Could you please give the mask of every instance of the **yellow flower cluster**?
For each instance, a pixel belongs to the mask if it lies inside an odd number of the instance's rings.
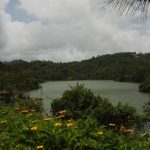
[[[2,120],[4,121],[0,121],[0,124],[7,124],[7,120]]]
[[[59,111],[59,116],[56,117],[56,119],[61,119],[65,117],[65,112],[66,114],[67,110],[63,110]]]
[[[57,121],[54,125],[54,126],[59,127],[63,126],[62,125],[62,123],[58,122]]]
[[[34,114],[30,113],[26,115],[28,117],[33,115]]]
[[[20,112],[22,113],[35,112],[37,111],[34,109],[29,110],[24,108],[25,109],[21,109]],[[18,106],[17,108],[14,109],[19,110]]]
[[[37,149],[44,149],[44,146],[43,145],[39,145],[38,147],[37,145]]]
[[[72,123],[67,123],[67,127],[71,127],[75,124]]]
[[[44,121],[49,121],[53,120],[53,118],[43,118]]]
[[[28,113],[30,111],[26,109],[24,109],[20,111],[22,112],[20,113]]]
[[[131,134],[135,131],[132,129],[125,129],[127,128],[123,126],[123,125],[122,123],[119,129],[118,128],[116,125],[117,124],[111,123],[109,123],[109,125],[111,128],[116,130],[122,133],[130,133]]]
[[[120,132],[125,132],[126,130],[126,129],[122,124],[120,127]]]
[[[126,129],[125,132],[128,133],[132,134],[134,131],[133,129]]]
[[[103,131],[99,131],[95,134],[99,135],[97,136],[101,136],[105,133]]]
[[[55,118],[60,119],[65,117],[65,115],[61,115]]]
[[[39,128],[36,126],[32,126],[34,127],[30,128],[31,131],[35,131]]]
[[[115,127],[116,125],[113,123],[109,123],[110,128],[111,127]]]
[[[36,110],[34,109],[29,110],[32,112],[36,112]]]
[[[74,121],[71,119],[67,121],[67,127],[72,127],[74,125]]]
[[[120,129],[119,131],[123,133],[129,133],[131,134],[135,131],[132,129],[127,129],[122,125],[121,124]]]
[[[61,114],[64,114],[68,111],[66,110],[62,110],[58,112]]]

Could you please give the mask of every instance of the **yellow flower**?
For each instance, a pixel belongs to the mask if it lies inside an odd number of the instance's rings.
[[[105,133],[102,131],[98,131],[96,134],[99,136],[103,135]]]
[[[120,132],[126,132],[126,128],[122,125],[120,127]]]
[[[33,127],[29,129],[32,131],[36,131],[37,130],[37,126],[33,126]]]
[[[69,123],[74,122],[72,121],[74,120],[70,119],[66,121]]]
[[[127,129],[127,130],[124,131],[131,134],[135,131],[131,129]]]
[[[58,112],[61,114],[64,114],[68,111],[66,110],[62,110]]]
[[[38,147],[37,145],[37,149],[43,149],[45,147],[43,145],[39,145]]]
[[[36,111],[35,109],[33,109],[29,111],[33,112],[37,112]]]
[[[1,121],[0,124],[6,124],[7,122],[7,120],[3,120],[5,121]]]
[[[32,113],[26,115],[27,117],[32,116]]]
[[[61,125],[63,124],[58,122],[53,125],[57,127],[63,126]]]
[[[49,121],[53,120],[53,118],[43,118],[44,121]]]
[[[55,118],[57,118],[58,119],[66,117],[64,116],[66,115],[61,115]]]
[[[73,123],[67,123],[67,127],[72,127],[73,125]]]
[[[24,109],[20,111],[22,112],[20,113],[25,113],[30,112],[28,110]]]
[[[109,123],[109,126],[114,127],[115,127],[115,124],[113,123]]]

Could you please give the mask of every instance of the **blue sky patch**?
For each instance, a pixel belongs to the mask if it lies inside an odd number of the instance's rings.
[[[17,7],[18,3],[19,4],[18,0],[10,0],[7,5],[5,9],[6,13],[8,13],[11,17],[13,22],[14,21],[19,21],[28,23],[29,22],[37,20],[37,18],[33,16],[28,15],[26,11]]]

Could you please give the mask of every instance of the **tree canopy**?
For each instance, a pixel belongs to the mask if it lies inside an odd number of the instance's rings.
[[[150,53],[144,54],[140,53],[138,54],[130,52],[123,52],[125,53],[108,54],[91,58],[92,59],[85,60],[78,62],[59,63],[55,63],[51,61],[37,61],[39,60],[28,62],[21,60],[17,60],[9,62],[0,62],[0,89],[3,90],[12,89],[21,91],[34,89],[39,88],[39,84],[45,81],[66,80],[96,80],[103,79],[129,82],[133,82],[144,83],[140,86],[140,90],[145,92],[149,92],[150,76]]]

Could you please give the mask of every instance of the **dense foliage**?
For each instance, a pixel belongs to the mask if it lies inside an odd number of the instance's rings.
[[[71,116],[71,118],[76,119],[92,117],[92,118],[96,119],[99,124],[108,125],[110,122],[115,124],[119,127],[123,124],[127,127],[131,127],[140,128],[143,126],[144,120],[137,113],[136,109],[133,107],[127,104],[123,104],[119,103],[115,106],[105,98],[99,96],[95,96],[91,90],[86,88],[82,85],[78,85],[74,87],[73,87],[69,90],[65,91],[61,98],[58,98],[53,101],[51,105],[52,111],[55,116],[59,111],[59,110],[66,109],[64,110],[70,110],[70,112],[68,111],[68,116]]]
[[[34,150],[38,149],[43,150],[99,150],[108,150],[112,149],[119,150],[125,150],[129,149],[136,150],[148,150],[150,143],[149,144],[150,136],[149,132],[142,135],[135,131],[129,130],[123,130],[123,124],[121,129],[116,129],[110,128],[116,126],[111,123],[109,128],[101,125],[98,125],[94,119],[83,119],[73,120],[72,118],[64,119],[67,112],[66,110],[60,110],[58,116],[53,116],[49,117],[40,112],[36,111],[37,110],[22,107],[17,103],[13,106],[0,106],[0,149],[5,150]]]
[[[140,87],[140,91],[150,92],[150,82],[148,82],[150,79],[150,53],[145,54],[139,53],[139,54],[128,52],[123,53],[109,54],[101,56],[94,57],[88,60],[80,61],[81,62],[56,63],[49,61],[34,61],[28,62],[21,60],[17,60],[9,62],[0,62],[0,89],[13,89],[21,91],[25,90],[29,90],[39,88],[39,83],[50,80],[86,80],[91,79],[95,80],[102,79],[109,79],[113,80],[122,81],[136,82],[143,83]]]
[[[34,150],[38,149],[43,150],[107,150],[113,149],[118,150],[125,150],[129,149],[136,150],[148,150],[150,143],[150,133],[146,132],[141,134],[135,124],[139,124],[141,120],[135,109],[131,106],[119,104],[114,107],[108,100],[98,96],[94,95],[91,90],[87,89],[82,85],[77,85],[69,90],[65,91],[62,98],[54,100],[52,104],[52,111],[54,115],[50,114],[46,114],[43,110],[43,106],[42,99],[38,98],[34,99],[20,95],[18,96],[13,96],[8,102],[8,98],[0,107],[0,149],[5,150]],[[149,102],[144,109],[147,116],[149,115]]]
[[[145,80],[139,87],[140,91],[145,92],[149,92],[150,90],[150,78],[149,80]]]

